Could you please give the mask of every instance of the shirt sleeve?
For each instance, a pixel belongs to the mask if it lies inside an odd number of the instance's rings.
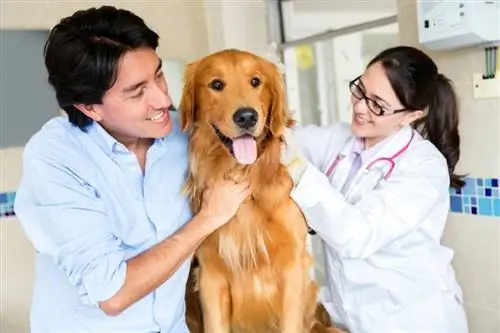
[[[16,196],[15,207],[16,214],[29,239],[40,254],[51,256],[56,264],[67,276],[72,285],[76,288],[83,302],[92,305],[110,298],[120,289],[124,282],[126,273],[126,263],[119,238],[106,212],[103,201],[94,187],[88,183],[65,163],[60,163],[55,160],[30,154],[25,151],[23,162],[23,176]]]
[[[384,182],[380,187],[367,193],[356,204],[350,204],[346,202],[343,195],[336,189],[330,185],[328,178],[313,165],[309,164],[299,184],[293,189],[291,196],[304,212],[309,224],[324,241],[342,256],[353,258],[365,258],[374,253],[386,245],[410,232],[419,226],[440,202],[436,200],[445,200],[444,196],[447,192],[449,180],[444,159],[431,157],[420,161],[407,161],[405,171],[395,172],[388,181]]]

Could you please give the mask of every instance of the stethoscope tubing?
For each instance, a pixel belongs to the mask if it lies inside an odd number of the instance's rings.
[[[389,169],[384,176],[383,179],[386,180],[390,177],[395,166],[395,159],[405,152],[409,147],[414,137],[414,131],[412,131],[411,137],[407,143],[403,147],[390,157],[381,157],[376,159],[370,163],[368,165],[364,170],[370,170],[375,163],[382,162],[386,162],[390,165]],[[325,174],[328,178],[333,173],[340,162],[344,157],[339,155],[330,165]]]

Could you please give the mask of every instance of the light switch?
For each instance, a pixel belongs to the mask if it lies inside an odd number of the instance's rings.
[[[495,78],[489,79],[483,79],[483,73],[477,73],[473,74],[473,94],[474,98],[478,99],[489,98],[500,98],[500,72],[497,72]]]

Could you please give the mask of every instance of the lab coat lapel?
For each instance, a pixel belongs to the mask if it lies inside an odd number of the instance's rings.
[[[334,188],[338,189],[342,189],[347,180],[348,175],[350,171],[351,166],[351,162],[349,158],[349,154],[351,153],[356,137],[352,136],[347,141],[341,150],[339,154],[340,160],[331,176],[331,183]]]
[[[363,162],[361,167],[355,175],[353,180],[345,191],[344,195],[346,196],[350,195],[354,187],[353,185],[358,183],[358,182],[362,181],[361,177],[363,177],[368,166],[374,161],[378,159],[383,158],[391,157],[398,153],[409,141],[411,137],[413,129],[408,125],[401,129],[396,133],[392,136],[386,139],[387,142],[369,159]],[[388,171],[390,166],[388,162],[380,162],[380,166],[376,163],[373,165],[379,167],[383,167],[384,173]],[[349,172],[348,170],[346,176]]]
[[[371,163],[375,160],[379,159],[383,157],[385,158],[394,156],[404,147],[406,146],[411,138],[412,133],[413,129],[407,125],[386,140],[387,142],[375,153],[373,157],[364,163],[362,167],[365,168]]]

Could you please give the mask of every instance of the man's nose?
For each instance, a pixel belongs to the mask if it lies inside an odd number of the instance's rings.
[[[167,89],[162,88],[164,87],[157,86],[156,87],[153,92],[151,98],[151,104],[154,109],[158,109],[167,108],[171,106],[172,105],[172,101]]]

